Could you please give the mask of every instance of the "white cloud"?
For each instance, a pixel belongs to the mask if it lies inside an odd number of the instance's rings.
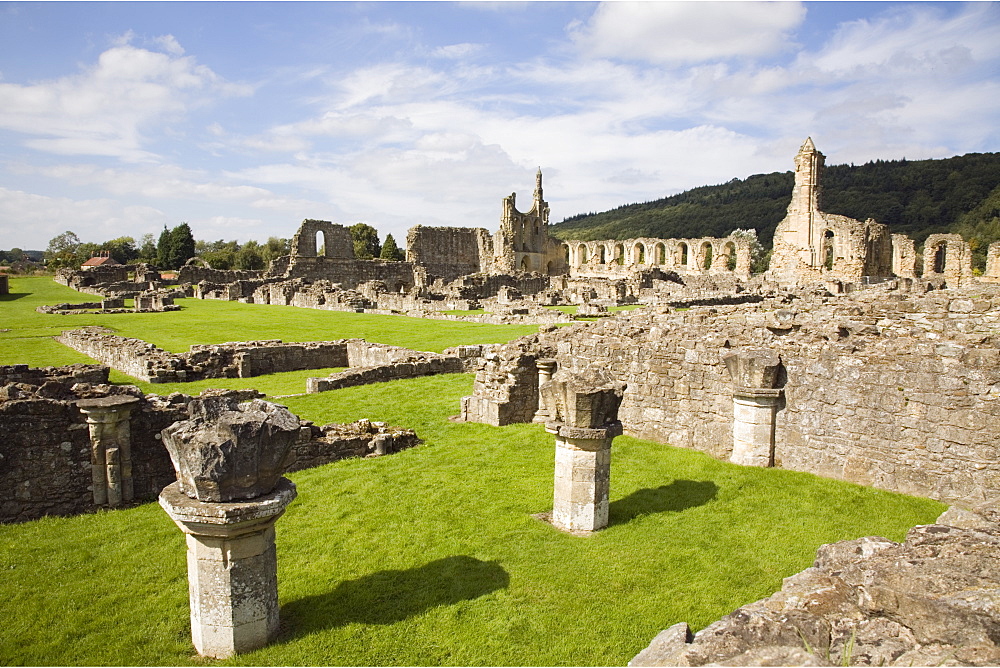
[[[133,37],[128,33],[116,45],[102,53],[95,64],[74,75],[30,84],[0,83],[0,127],[29,136],[28,145],[34,149],[61,154],[86,154],[112,156],[131,162],[150,160],[153,156],[145,147],[143,130],[154,124],[181,117],[187,110],[219,96],[249,94],[249,87],[227,83],[192,57],[180,57],[180,46],[172,36],[160,38],[160,45],[167,49],[166,53],[137,48],[128,43]]]
[[[153,231],[170,221],[168,216],[156,208],[147,206],[124,205],[117,201],[105,198],[76,200],[66,197],[51,197],[0,187],[0,220],[4,221],[3,237],[8,246],[44,250],[48,240],[70,228],[84,241],[97,243],[124,235],[131,236],[137,239],[144,233]]]
[[[592,57],[648,61],[655,63],[691,63],[745,56],[765,56],[790,47],[788,33],[800,25],[805,17],[805,8],[798,2],[603,2],[587,23],[570,27],[570,36],[584,53]]]
[[[460,59],[465,58],[480,52],[483,48],[483,44],[469,43],[460,43],[439,47],[433,50],[431,56],[448,59]]]

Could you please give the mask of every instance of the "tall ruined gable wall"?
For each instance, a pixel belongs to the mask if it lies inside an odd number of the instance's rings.
[[[476,273],[484,270],[483,259],[492,256],[492,238],[485,228],[467,228],[415,226],[408,231],[407,240],[407,262],[425,267],[429,276],[439,277],[449,281],[464,275]]]
[[[928,303],[902,304],[914,312],[871,312],[861,316],[835,312],[833,307],[793,315],[794,327],[776,321],[774,315],[742,307],[701,309],[652,317],[619,318],[542,334],[542,345],[555,347],[559,364],[579,368],[591,363],[603,367],[628,384],[619,415],[629,434],[706,452],[716,458],[728,459],[732,446],[732,382],[719,356],[724,346],[769,348],[780,354],[785,368],[784,398],[776,417],[775,461],[778,466],[968,505],[1000,493],[1000,312],[1000,296],[989,299],[946,299],[934,309]]]

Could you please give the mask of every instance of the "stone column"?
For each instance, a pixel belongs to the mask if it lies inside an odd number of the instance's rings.
[[[130,425],[130,413],[139,403],[139,398],[129,395],[113,395],[77,401],[77,406],[85,416],[89,427],[91,444],[91,472],[94,503],[101,506],[117,507],[134,499],[131,450]]]
[[[186,535],[192,642],[200,655],[219,659],[267,646],[278,629],[279,615],[274,524],[297,494],[294,483],[280,476],[295,456],[291,448],[299,435],[300,421],[283,407],[257,399],[241,404],[225,396],[192,401],[188,408],[191,419],[175,423],[161,432],[179,479],[162,491],[158,502]]]
[[[186,535],[191,627],[193,644],[199,655],[219,659],[265,647],[278,630],[279,616],[277,581],[277,564],[274,525],[287,506],[296,496],[295,484],[282,477],[270,493],[248,501],[224,503],[204,502],[189,497],[181,491],[179,482],[172,483],[161,492],[159,502],[168,515]]]
[[[734,382],[733,396],[734,408],[733,437],[733,448],[730,461],[737,464],[762,467],[772,467],[774,462],[775,428],[775,417],[783,395],[783,389],[777,388],[782,367],[780,357],[772,350],[743,350],[723,353],[723,360]]]
[[[623,432],[617,417],[624,386],[613,381],[603,370],[592,369],[579,374],[560,369],[542,389],[551,418],[545,429],[556,436],[554,495],[551,521],[556,528],[575,533],[589,533],[606,527],[608,523],[611,447],[614,438]]]
[[[538,408],[533,419],[534,423],[544,423],[549,421],[550,412],[544,401],[544,398],[541,392],[541,388],[545,383],[549,382],[556,367],[556,360],[552,359],[545,358],[536,360],[536,365],[538,372],[538,381],[539,393]]]

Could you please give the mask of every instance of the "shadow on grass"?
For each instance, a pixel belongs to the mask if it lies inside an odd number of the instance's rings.
[[[609,526],[625,523],[641,515],[664,512],[678,512],[707,503],[715,497],[718,492],[718,486],[711,481],[676,480],[670,484],[654,488],[639,489],[625,497],[609,504]]]
[[[495,561],[485,562],[469,556],[459,555],[435,560],[422,566],[406,570],[385,570],[353,580],[342,582],[332,591],[302,598],[282,606],[280,614],[286,640],[317,631],[345,625],[353,622],[365,624],[393,624],[435,607],[474,599],[494,591],[507,588],[509,584],[509,574]]]
[[[0,302],[12,301],[26,297],[32,293],[9,293],[7,294],[0,294]]]

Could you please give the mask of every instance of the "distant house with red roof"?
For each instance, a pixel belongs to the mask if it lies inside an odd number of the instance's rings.
[[[117,266],[121,264],[113,259],[108,252],[101,252],[103,253],[99,256],[92,257],[81,265],[81,269],[86,270],[96,267]]]

